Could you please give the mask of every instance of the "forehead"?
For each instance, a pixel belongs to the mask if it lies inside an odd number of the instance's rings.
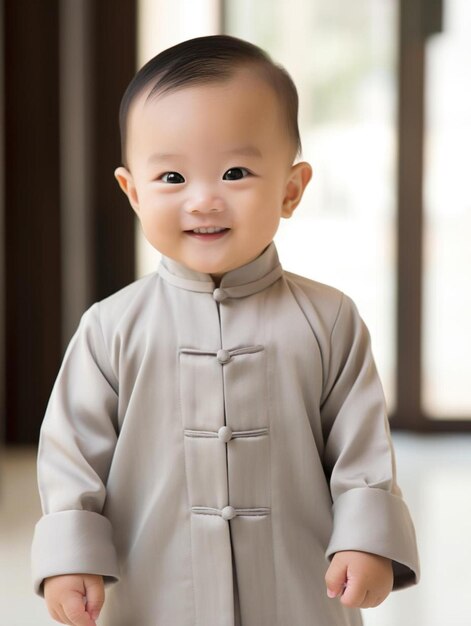
[[[131,108],[128,120],[128,145],[130,153],[155,148],[156,141],[165,150],[172,152],[185,145],[189,148],[198,143],[207,148],[223,144],[246,143],[256,144],[260,150],[268,150],[280,147],[285,139],[283,129],[287,126],[284,122],[284,113],[280,101],[271,85],[252,70],[239,69],[227,80],[196,85],[188,85],[169,92],[160,93],[150,96],[151,87],[137,97]]]

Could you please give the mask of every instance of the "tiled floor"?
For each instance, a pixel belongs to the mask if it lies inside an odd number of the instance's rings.
[[[420,585],[412,589],[392,594],[382,606],[364,612],[365,626],[471,626],[471,436],[424,436],[394,435],[398,462],[399,480],[416,524],[422,563],[422,580]],[[1,457],[0,526],[0,625],[5,626],[44,626],[54,624],[48,617],[42,601],[31,593],[29,569],[29,550],[33,526],[40,513],[35,481],[35,451],[31,449],[4,450]],[[166,623],[164,626],[181,626]]]

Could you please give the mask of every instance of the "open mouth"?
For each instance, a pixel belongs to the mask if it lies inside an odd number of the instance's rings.
[[[196,238],[208,240],[217,239],[223,237],[228,231],[229,233],[230,228],[216,227],[202,227],[191,230],[183,231],[191,236]]]

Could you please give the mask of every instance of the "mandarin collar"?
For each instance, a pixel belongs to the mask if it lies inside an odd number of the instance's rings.
[[[179,262],[166,256],[162,256],[158,270],[161,277],[174,286],[182,289],[205,293],[214,293],[218,297],[244,297],[263,290],[281,277],[283,272],[273,240],[256,259],[244,265],[227,272],[222,276],[219,287],[217,288],[210,274],[203,273],[190,269]]]

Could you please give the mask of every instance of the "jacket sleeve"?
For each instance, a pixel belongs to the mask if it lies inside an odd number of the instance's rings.
[[[106,492],[106,482],[117,438],[117,380],[109,362],[99,319],[99,305],[95,305],[83,315],[78,329],[69,345],[51,395],[41,430],[38,455],[38,480],[43,516],[36,525],[32,545],[32,571],[35,592],[43,596],[42,584],[45,578],[53,575],[79,573],[102,574],[108,583],[118,580],[118,568],[110,521],[102,515]]]
[[[376,554],[393,559],[395,589],[413,584],[419,580],[419,565],[414,527],[408,510],[396,481],[395,462],[383,392],[371,351],[369,333],[354,304],[347,296],[343,295],[331,336],[330,356],[321,404],[321,412],[325,442],[324,464],[330,483],[333,506],[333,531],[326,554],[329,559],[340,550],[356,550]]]

